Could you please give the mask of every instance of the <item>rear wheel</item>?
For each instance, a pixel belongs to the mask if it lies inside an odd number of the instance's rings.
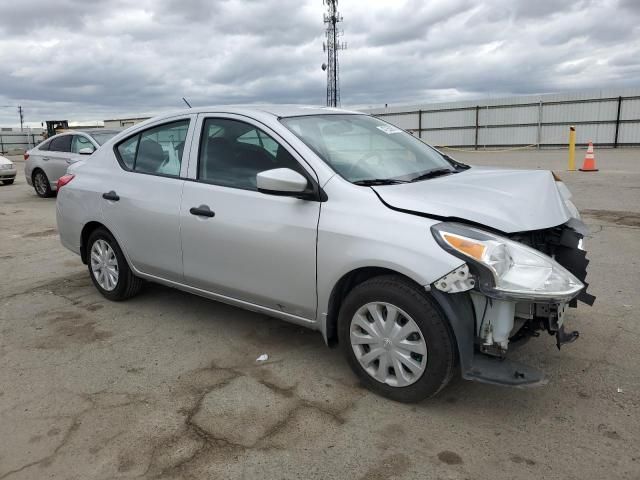
[[[127,299],[137,294],[142,286],[143,281],[134,275],[114,237],[105,228],[99,228],[90,235],[87,243],[88,261],[88,267],[93,283],[103,296],[111,300],[118,301]]]
[[[365,385],[374,392],[397,401],[406,402],[416,402],[436,394],[450,382],[455,366],[456,354],[454,339],[447,321],[424,289],[399,276],[381,276],[369,280],[355,287],[344,300],[339,316],[339,338],[341,346],[351,367]]]
[[[53,194],[49,181],[44,171],[38,169],[33,176],[33,183],[34,189],[37,195],[42,198],[47,198],[52,196]]]
[[[4,180],[1,182],[5,185],[10,185],[14,183],[14,179],[10,179],[8,180]]]

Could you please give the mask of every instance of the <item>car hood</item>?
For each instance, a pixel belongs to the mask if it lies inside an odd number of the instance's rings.
[[[473,167],[458,173],[412,183],[372,187],[384,203],[395,209],[438,217],[470,221],[507,233],[535,230],[553,227],[566,222],[572,217],[550,171],[540,170],[514,170],[477,167]]]
[[[0,155],[0,164],[13,164],[13,162],[7,158],[3,156]]]

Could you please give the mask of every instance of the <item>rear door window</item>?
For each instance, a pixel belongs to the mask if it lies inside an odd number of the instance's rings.
[[[49,151],[58,152],[71,152],[71,147],[72,135],[62,135],[64,136],[57,137],[52,140],[49,146]]]
[[[178,177],[180,174],[181,164],[185,143],[190,121],[186,119],[157,126],[144,131],[124,141],[117,145],[117,153],[123,167],[136,172]]]

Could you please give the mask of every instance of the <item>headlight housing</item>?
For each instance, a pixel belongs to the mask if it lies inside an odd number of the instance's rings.
[[[585,287],[575,276],[550,257],[521,243],[478,229],[455,223],[440,223],[431,227],[432,233],[439,244],[448,252],[468,262],[479,277],[476,285],[485,295],[496,298],[545,301],[552,303],[568,302]]]

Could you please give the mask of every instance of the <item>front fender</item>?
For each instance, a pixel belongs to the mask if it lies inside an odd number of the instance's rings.
[[[475,313],[472,301],[470,295],[465,292],[451,294],[432,288],[431,295],[445,315],[450,325],[457,344],[459,359],[462,373],[464,378],[466,372],[470,371],[473,365],[475,329]]]

